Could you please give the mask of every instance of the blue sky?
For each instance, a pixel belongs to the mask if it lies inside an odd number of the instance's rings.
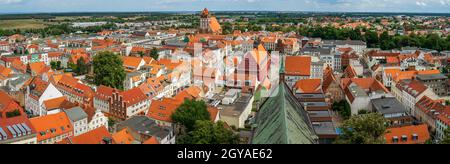
[[[231,10],[258,10],[281,11],[336,11],[340,12],[344,11],[353,12],[433,12],[450,13],[450,0],[0,0],[0,13],[58,12],[76,12],[97,11],[101,12],[110,11],[115,11],[119,12],[124,11],[198,11],[207,6],[211,10],[218,10],[222,11]]]

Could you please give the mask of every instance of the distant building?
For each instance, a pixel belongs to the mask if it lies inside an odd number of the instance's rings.
[[[208,33],[213,34],[220,34],[222,33],[222,29],[216,17],[212,16],[208,9],[205,8],[202,12],[200,17],[200,22],[199,33],[204,34]]]
[[[435,93],[439,96],[447,96],[447,85],[448,77],[442,74],[429,74],[425,75],[417,75],[417,80],[421,81],[423,83],[428,87],[432,89],[434,93]]]

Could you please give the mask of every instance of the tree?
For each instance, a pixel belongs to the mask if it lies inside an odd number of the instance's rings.
[[[93,61],[94,71],[94,83],[97,85],[103,85],[119,89],[123,89],[123,85],[126,75],[125,71],[123,67],[123,62],[121,58],[117,55],[111,52],[105,51],[107,52],[101,52],[95,56]]]
[[[440,142],[443,144],[450,144],[450,128],[447,128],[444,132],[444,137],[442,141]]]
[[[361,115],[352,117],[348,120],[344,121],[344,122],[341,128],[343,133],[337,139],[336,143],[341,144],[381,144],[385,143],[384,136],[387,128],[386,123],[386,119],[381,115],[377,113],[370,113],[372,114]]]
[[[159,52],[158,51],[154,46],[151,50],[150,55],[153,59],[158,60],[159,56]]]
[[[190,131],[187,135],[181,136],[177,139],[177,144],[238,144],[239,142],[239,136],[233,133],[233,131],[226,129],[223,122],[214,123],[208,120],[201,121],[199,120],[195,122],[195,126],[193,131]]]
[[[138,52],[138,53],[141,58],[145,56],[145,53],[141,51]]]
[[[61,69],[61,61],[57,61],[56,63],[56,67],[57,69]]]
[[[50,62],[51,68],[52,69],[54,70],[57,69],[57,63],[53,61]]]
[[[351,108],[347,101],[343,100],[342,101],[333,103],[332,108],[335,111],[339,112],[340,116],[344,119],[349,119],[351,115]]]
[[[82,57],[78,59],[77,62],[75,69],[74,67],[74,72],[79,75],[87,74],[88,69],[88,65],[85,62],[83,57]]]
[[[207,106],[205,102],[204,101],[186,100],[180,107],[179,106],[173,115],[172,113],[172,119],[174,122],[179,124],[185,127],[187,131],[191,131],[194,130],[194,126],[196,122],[197,121],[210,120],[210,115],[208,111],[207,110]]]

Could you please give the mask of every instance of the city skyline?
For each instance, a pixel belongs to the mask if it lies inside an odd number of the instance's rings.
[[[450,9],[450,0],[416,0],[412,1],[408,0],[315,0],[220,0],[192,0],[188,1],[182,0],[128,0],[126,4],[119,0],[111,0],[106,3],[102,0],[79,0],[75,1],[63,0],[0,0],[0,13],[19,13],[66,12],[141,12],[164,11],[197,11],[206,7],[214,11],[298,11],[321,12],[369,12],[424,13],[449,13]]]

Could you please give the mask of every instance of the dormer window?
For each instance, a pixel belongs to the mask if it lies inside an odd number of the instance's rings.
[[[406,135],[403,135],[402,138],[402,142],[407,142],[408,138]]]
[[[394,136],[392,139],[393,144],[394,143],[398,143],[399,139],[397,136]]]
[[[416,141],[420,138],[419,137],[417,134],[413,134],[412,136],[412,140],[415,141]]]

